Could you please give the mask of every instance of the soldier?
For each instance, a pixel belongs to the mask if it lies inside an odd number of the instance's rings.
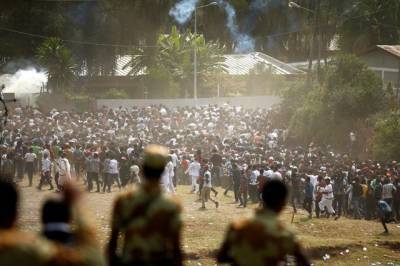
[[[19,196],[14,184],[0,180],[0,265],[5,266],[11,266],[15,265],[22,266],[34,266],[49,265],[49,264],[55,253],[54,247],[48,242],[33,235],[28,233],[20,232],[16,227],[17,207],[18,209]]]
[[[181,210],[180,205],[167,198],[165,194],[162,193],[160,185],[160,179],[168,160],[168,150],[163,147],[155,145],[150,145],[144,150],[143,169],[144,183],[140,184],[138,190],[128,192],[118,197],[115,203],[112,218],[112,228],[110,240],[108,246],[108,253],[110,265],[182,265],[182,253],[180,247],[181,228],[182,226],[180,214]],[[124,235],[124,240],[122,254],[118,257],[116,252],[117,246],[117,241],[120,234]]]
[[[233,223],[229,228],[224,242],[218,254],[218,262],[225,263],[230,263],[233,265],[252,265],[256,266],[271,265],[280,265],[287,255],[291,255],[295,257],[298,265],[310,265],[293,233],[286,228],[278,219],[278,215],[283,209],[285,205],[288,192],[287,188],[282,181],[277,180],[273,180],[266,183],[262,192],[263,208],[257,212],[253,218]]]

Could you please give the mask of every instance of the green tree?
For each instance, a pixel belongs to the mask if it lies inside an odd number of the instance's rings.
[[[50,89],[52,93],[62,93],[63,90],[68,88],[68,87],[75,77],[74,73],[75,67],[70,51],[65,47],[60,39],[56,38],[49,38],[42,43],[37,52],[37,58],[40,64],[47,70],[48,80],[48,89]]]
[[[131,67],[130,75],[136,75],[145,72],[150,80],[154,81],[156,77],[165,77],[166,73],[172,79],[173,83],[178,84],[180,89],[177,93],[170,90],[166,85],[162,88],[168,91],[167,95],[184,97],[191,96],[193,80],[194,58],[194,50],[196,46],[197,58],[197,63],[198,83],[200,89],[207,79],[220,72],[223,71],[223,56],[224,48],[220,46],[219,42],[206,42],[204,36],[200,35],[195,35],[189,31],[182,33],[175,27],[172,27],[170,34],[160,34],[157,43],[156,47],[142,48],[135,48],[132,52],[132,58],[124,67]],[[175,87],[172,83],[168,85]]]
[[[345,145],[348,138],[348,133],[355,130],[356,124],[364,122],[366,118],[386,108],[384,101],[384,94],[381,81],[373,72],[369,70],[365,64],[356,57],[352,55],[342,55],[335,58],[323,71],[322,81],[321,85],[315,85],[305,96],[304,100],[291,119],[291,132],[299,139],[305,141],[309,141],[313,139],[320,142],[335,143],[339,145]]]
[[[356,7],[346,14],[346,17],[339,31],[340,35],[340,45],[343,50],[349,52],[358,52],[379,44],[398,44],[400,40],[400,31],[399,27],[400,23],[400,1],[396,0],[363,0],[358,3]]]
[[[394,111],[384,114],[377,122],[375,126],[374,132],[373,145],[373,153],[375,158],[379,160],[389,161],[390,160],[400,160],[400,111]]]

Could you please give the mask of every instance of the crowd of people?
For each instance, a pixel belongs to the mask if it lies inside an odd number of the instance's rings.
[[[312,143],[307,147],[288,148],[285,144],[287,131],[274,128],[274,111],[261,109],[247,110],[227,104],[223,106],[208,106],[193,108],[178,108],[170,109],[160,106],[149,106],[145,108],[135,108],[103,109],[95,113],[72,113],[53,110],[45,115],[35,109],[16,108],[3,133],[3,144],[0,151],[2,159],[1,164],[3,176],[18,182],[27,176],[32,187],[34,173],[39,173],[41,177],[37,186],[40,190],[47,185],[52,189],[62,190],[64,183],[74,177],[83,179],[89,191],[110,192],[114,183],[119,189],[129,184],[140,183],[140,162],[144,146],[150,143],[159,143],[170,148],[170,159],[163,174],[161,181],[165,191],[174,193],[177,185],[191,183],[193,193],[198,193],[200,198],[211,199],[209,191],[217,194],[213,186],[226,186],[225,196],[232,189],[236,203],[246,208],[248,201],[258,202],[262,186],[268,179],[281,179],[291,187],[291,202],[295,211],[302,206],[312,215],[338,217],[345,215],[359,219],[375,219],[378,215],[378,201],[384,200],[393,211],[395,219],[400,219],[400,165],[396,162],[359,161],[345,153],[339,154],[329,147],[318,147]]]
[[[308,146],[289,147],[286,143],[288,131],[274,127],[274,110],[255,109],[249,110],[227,104],[220,106],[173,108],[155,106],[111,109],[103,108],[97,112],[78,113],[54,110],[44,114],[33,108],[15,108],[2,133],[1,160],[1,179],[19,184],[26,176],[30,187],[34,185],[35,172],[41,178],[35,182],[39,191],[45,186],[63,193],[68,192],[68,184],[72,179],[84,182],[88,191],[107,193],[135,184],[145,185],[149,177],[158,177],[158,173],[149,173],[142,163],[146,158],[145,147],[156,142],[169,148],[169,154],[157,181],[164,192],[174,194],[180,184],[189,184],[193,194],[197,194],[203,209],[210,200],[218,209],[219,205],[217,187],[223,187],[225,196],[232,191],[237,206],[246,208],[249,202],[265,206],[265,184],[283,182],[289,187],[290,195],[289,201],[295,213],[299,207],[305,208],[310,217],[337,219],[344,215],[358,219],[379,219],[388,233],[386,222],[400,220],[400,165],[396,161],[382,162],[369,160],[361,161],[351,157],[348,153],[338,153],[329,146],[318,146],[311,142]],[[115,227],[125,226],[130,217],[118,217]],[[117,230],[111,235],[111,244],[115,244],[116,238],[121,231]],[[131,216],[144,215],[146,207]],[[116,206],[122,205],[129,208],[122,199]],[[115,249],[110,251],[110,255],[115,254]],[[152,196],[145,205],[152,202]],[[277,207],[275,214],[281,210]],[[131,247],[134,254],[136,248]]]

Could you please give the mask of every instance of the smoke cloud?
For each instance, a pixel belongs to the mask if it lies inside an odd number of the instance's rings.
[[[23,69],[19,70],[14,74],[5,74],[0,76],[0,85],[3,84],[6,86],[5,90],[2,92],[9,93],[14,93],[17,95],[30,94],[39,93],[41,89],[42,85],[47,83],[47,75],[45,71],[39,71],[33,68],[29,68],[27,69]]]
[[[235,53],[245,53],[254,51],[255,47],[255,41],[248,33],[244,32],[240,32],[239,27],[237,23],[237,19],[236,12],[233,6],[229,3],[223,0],[218,0],[217,2],[220,7],[223,8],[227,15],[227,21],[226,25],[230,32],[231,36],[234,41],[235,45]]]
[[[194,12],[199,0],[181,0],[180,2],[176,3],[174,7],[170,10],[169,15],[173,17],[180,24],[184,24],[188,22],[192,16],[193,12]]]
[[[227,16],[227,20],[226,25],[235,44],[235,53],[246,53],[254,51],[255,47],[255,41],[248,32],[240,32],[239,27],[237,23],[236,11],[231,4],[224,0],[217,0],[218,6],[224,10]],[[173,17],[180,24],[184,24],[188,22],[192,17],[197,5],[200,0],[181,0],[170,10],[169,15]],[[265,0],[254,0],[251,4],[253,9],[262,8],[266,5]]]

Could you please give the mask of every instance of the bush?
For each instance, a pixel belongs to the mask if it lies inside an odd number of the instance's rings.
[[[342,146],[347,144],[349,132],[357,130],[356,125],[363,121],[370,116],[385,109],[384,101],[385,97],[381,81],[365,64],[356,57],[352,55],[342,55],[335,58],[328,66],[323,69],[323,74],[321,78],[321,84],[312,86],[305,94],[305,97],[293,97],[286,95],[284,103],[287,105],[299,106],[295,110],[290,123],[290,133],[296,140],[304,142],[315,141],[328,144],[334,144]]]
[[[373,153],[375,158],[379,160],[400,160],[400,111],[394,111],[392,112],[386,113],[383,117],[379,119],[375,126],[373,142]]]
[[[129,98],[129,97],[126,91],[118,89],[112,88],[113,89],[109,89],[104,95],[104,98],[107,99],[125,99]]]

